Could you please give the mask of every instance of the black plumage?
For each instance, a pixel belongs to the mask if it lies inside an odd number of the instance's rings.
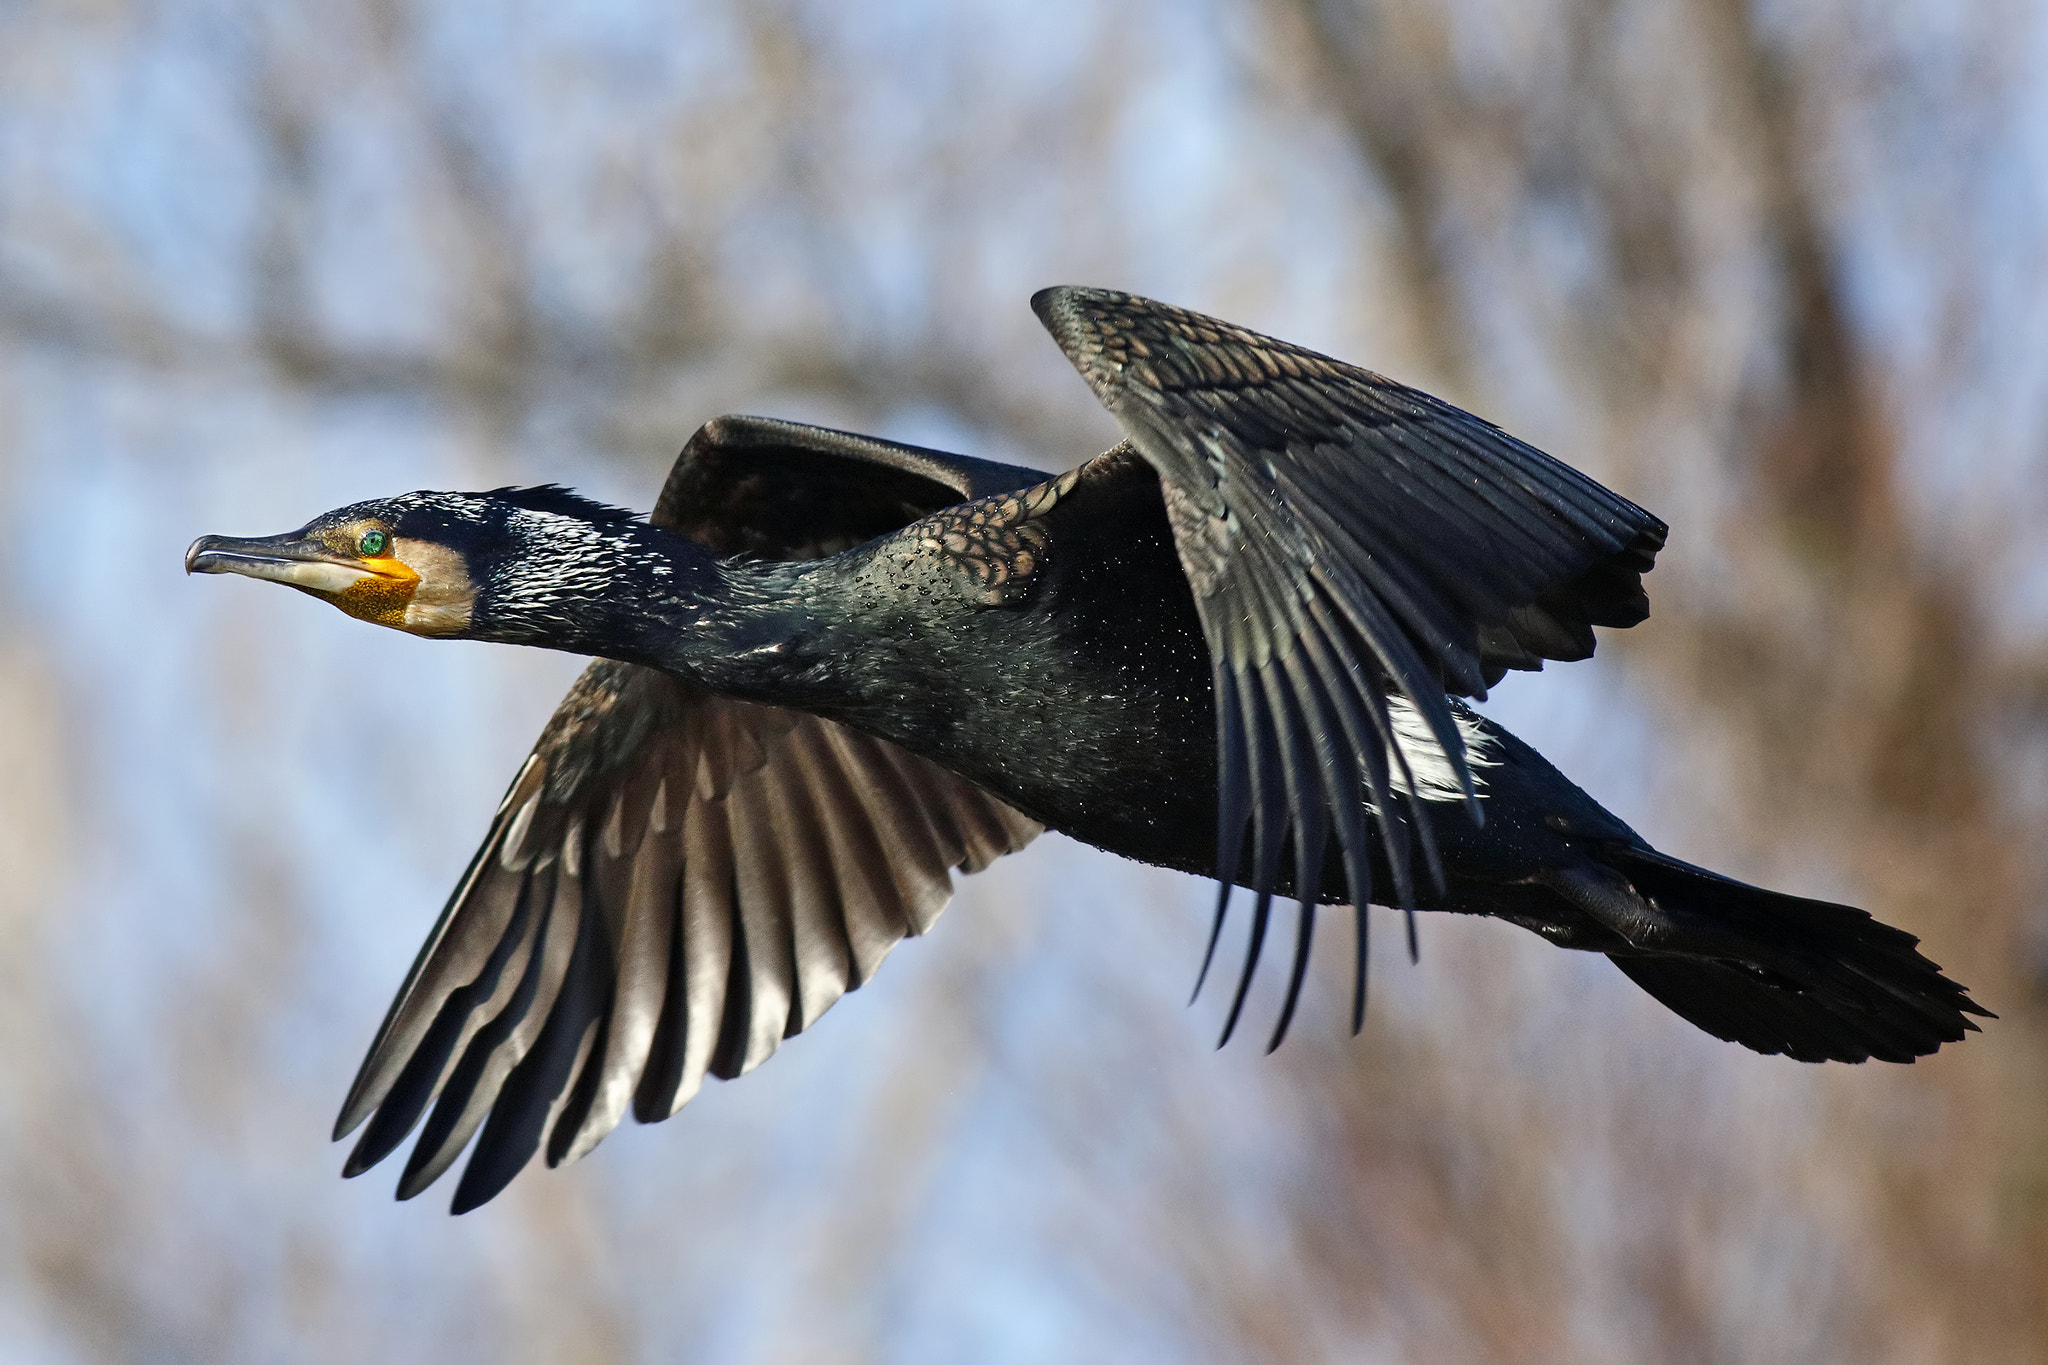
[[[187,567],[276,579],[400,630],[554,647],[597,656],[543,734],[388,1015],[343,1109],[336,1136],[363,1127],[347,1173],[374,1165],[420,1128],[399,1192],[410,1198],[475,1142],[456,1209],[486,1201],[543,1147],[550,1164],[584,1153],[623,1117],[666,1118],[709,1076],[738,1076],[870,977],[895,941],[928,929],[950,893],[950,869],[977,870],[1049,827],[1132,858],[1219,878],[1212,956],[1234,884],[1253,891],[1249,944],[1224,1035],[1237,1024],[1278,894],[1299,902],[1277,1047],[1299,1000],[1318,905],[1358,904],[1353,1028],[1363,1019],[1367,902],[1503,917],[1564,946],[1602,952],[1671,1009],[1714,1035],[1804,1060],[1911,1060],[1963,1035],[1981,1009],[1897,931],[1856,910],[1751,888],[1662,856],[1508,732],[1463,706],[1508,670],[1591,655],[1594,627],[1635,625],[1665,526],[1640,508],[1478,418],[1368,372],[1197,314],[1103,290],[1054,289],[1033,305],[1129,439],[1061,477],[767,418],[719,418],[691,438],[646,523],[557,489],[409,495],[342,508],[285,537],[196,542]]]

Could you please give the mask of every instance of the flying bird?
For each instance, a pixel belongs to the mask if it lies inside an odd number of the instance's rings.
[[[1363,1021],[1369,902],[1419,911],[1494,915],[1563,947],[1602,953],[1669,1009],[1716,1037],[1805,1061],[1911,1061],[1963,1036],[1983,1010],[1900,932],[1857,909],[1753,888],[1660,853],[1509,732],[1466,706],[1508,671],[1591,656],[1595,628],[1637,625],[1666,525],[1639,507],[1476,416],[1368,371],[1215,319],[1118,292],[1065,286],[1036,294],[1032,307],[1126,435],[1118,445],[1060,476],[766,417],[719,417],[691,437],[646,519],[554,486],[408,494],[345,506],[280,537],[196,540],[186,569],[279,581],[371,622],[425,637],[502,641],[595,656],[541,735],[392,1005],[341,1111],[335,1138],[363,1129],[344,1171],[358,1175],[419,1130],[397,1192],[412,1198],[475,1144],[453,1200],[458,1214],[491,1199],[542,1149],[551,1165],[584,1154],[623,1119],[668,1118],[710,1077],[740,1076],[872,976],[894,943],[932,927],[958,871],[975,872],[1049,828],[1126,857],[1219,880],[1205,976],[1238,886],[1251,892],[1246,949],[1223,1037],[1236,1029],[1278,899],[1296,902],[1285,998],[1268,1045],[1284,1037],[1302,988],[1318,906],[1356,906],[1352,1029]]]

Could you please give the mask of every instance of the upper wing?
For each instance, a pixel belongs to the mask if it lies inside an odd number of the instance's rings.
[[[1196,598],[1215,669],[1220,754],[1219,861],[1226,897],[1250,823],[1257,944],[1291,827],[1304,915],[1295,968],[1297,988],[1306,958],[1306,928],[1329,831],[1334,824],[1354,900],[1363,905],[1371,889],[1360,795],[1368,797],[1381,825],[1401,901],[1412,901],[1406,830],[1412,825],[1436,874],[1435,851],[1387,696],[1396,692],[1413,701],[1479,819],[1471,774],[1445,691],[1478,696],[1505,670],[1592,654],[1592,625],[1631,626],[1648,614],[1640,578],[1665,540],[1664,523],[1593,481],[1466,412],[1366,371],[1217,320],[1117,292],[1067,287],[1034,295],[1033,309],[1160,477],[1180,556]],[[1410,819],[1397,815],[1394,793],[1407,795]]]
[[[546,1143],[550,1165],[583,1154],[619,1123],[629,1103],[643,1122],[667,1117],[695,1094],[706,1074],[729,1078],[750,1069],[867,978],[898,939],[927,930],[951,895],[950,868],[972,872],[1029,842],[1042,828],[962,779],[893,746],[808,714],[720,699],[644,667],[599,660],[586,670],[545,729],[388,1014],[337,1122],[337,1138],[369,1120],[345,1170],[353,1176],[386,1157],[427,1114],[398,1190],[407,1199],[435,1180],[482,1129],[454,1199],[457,1213],[487,1201]],[[975,491],[1035,483],[1041,475],[791,424],[728,418],[706,425],[679,459],[653,517],[722,552],[801,558],[829,552],[840,540],[888,531]]]
[[[811,559],[835,553],[899,529],[943,507],[1044,482],[1041,472],[839,431],[762,417],[723,416],[705,424],[692,438],[673,467],[649,521],[678,530],[716,554],[769,559]]]

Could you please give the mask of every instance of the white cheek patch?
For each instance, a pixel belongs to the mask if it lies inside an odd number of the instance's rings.
[[[419,577],[404,614],[402,629],[423,636],[455,636],[467,630],[473,615],[475,592],[464,557],[458,552],[431,542],[402,537],[395,540],[391,552]]]
[[[1389,718],[1398,746],[1412,774],[1417,792],[1424,801],[1459,802],[1465,797],[1451,760],[1439,744],[1427,720],[1410,699],[1397,695],[1388,697]],[[1499,759],[1492,754],[1492,743],[1476,717],[1460,708],[1451,712],[1462,738],[1476,796],[1485,800],[1484,769],[1499,765]],[[1410,789],[1397,763],[1390,765],[1393,788],[1406,794]]]
[[[367,571],[340,564],[318,561],[278,561],[238,558],[230,571],[249,577],[277,582],[324,594],[339,594],[356,583],[373,575]]]

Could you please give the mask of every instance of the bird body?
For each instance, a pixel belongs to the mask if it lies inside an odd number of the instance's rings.
[[[1854,909],[1751,888],[1660,854],[1520,740],[1462,704],[1511,669],[1590,655],[1595,625],[1630,627],[1648,612],[1640,583],[1665,535],[1650,514],[1478,419],[1378,376],[1199,315],[1100,290],[1042,292],[1033,305],[1129,438],[1060,476],[766,418],[717,418],[692,437],[647,521],[555,488],[405,495],[339,509],[282,538],[197,541],[187,568],[285,581],[378,625],[596,655],[540,740],[394,1004],[345,1106],[336,1136],[364,1127],[347,1173],[371,1166],[421,1126],[399,1193],[417,1194],[475,1140],[457,1211],[492,1197],[544,1145],[550,1163],[583,1154],[631,1110],[644,1120],[672,1114],[708,1076],[740,1075],[871,975],[894,942],[928,928],[949,895],[951,869],[976,870],[1049,828],[1134,859],[1220,880],[1212,957],[1234,884],[1252,890],[1248,950],[1224,1036],[1238,1023],[1278,895],[1296,899],[1291,977],[1269,1046],[1278,1046],[1298,1001],[1319,905],[1358,905],[1353,1029],[1364,1012],[1366,902],[1502,917],[1565,947],[1605,952],[1638,984],[1710,1034],[1804,1060],[1911,1060],[1963,1035],[1981,1009],[1897,931]]]

